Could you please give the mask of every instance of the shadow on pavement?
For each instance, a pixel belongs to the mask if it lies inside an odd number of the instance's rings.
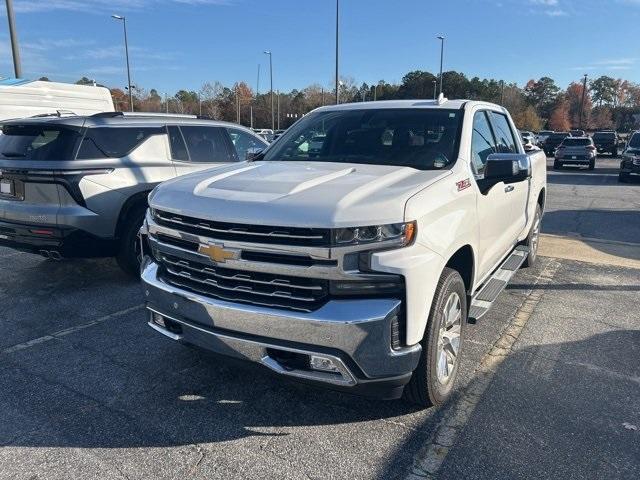
[[[633,210],[584,209],[586,210],[549,210],[545,212],[542,229],[544,233],[563,235],[578,233],[587,238],[635,243],[640,241],[640,211]],[[607,253],[608,245],[595,242],[589,245]],[[640,257],[640,247],[638,251]]]
[[[640,330],[618,330],[592,336],[581,341],[532,346],[512,353],[499,367],[437,474],[438,479],[484,478],[499,479],[594,478],[637,478],[640,471],[640,442],[636,428],[640,427],[640,339]],[[392,457],[388,469],[380,478],[401,478]],[[412,447],[414,438],[408,438],[406,443],[398,447],[397,454]],[[455,406],[455,397],[447,408]],[[475,380],[468,387],[472,391]]]

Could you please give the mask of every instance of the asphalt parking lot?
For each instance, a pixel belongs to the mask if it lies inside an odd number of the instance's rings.
[[[456,394],[445,408],[418,411],[400,402],[378,402],[285,382],[256,367],[219,358],[181,346],[153,332],[146,324],[139,285],[122,275],[112,260],[54,261],[1,248],[0,305],[3,333],[0,337],[0,479],[277,478],[505,478],[640,478],[640,184],[617,184],[617,160],[604,157],[593,172],[568,169],[549,173],[549,192],[539,266],[519,272],[492,312],[467,330],[462,368]]]

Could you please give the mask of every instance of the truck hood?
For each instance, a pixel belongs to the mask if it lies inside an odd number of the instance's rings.
[[[297,226],[325,228],[384,224],[404,221],[405,205],[409,198],[432,183],[451,174],[449,170],[422,171],[407,167],[341,163],[283,161],[279,162],[244,162],[176,178],[157,187],[150,197],[150,205],[155,208],[183,215],[215,221],[282,226]]]

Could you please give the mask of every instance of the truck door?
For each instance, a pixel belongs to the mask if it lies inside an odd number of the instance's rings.
[[[478,271],[479,277],[484,277],[500,260],[510,248],[514,240],[514,210],[512,206],[512,191],[505,183],[500,182],[485,193],[481,192],[476,183],[477,195],[477,206],[479,237],[479,254]],[[489,118],[490,112],[484,111],[479,111],[474,114],[471,147],[471,164],[476,179],[482,178],[487,159],[490,154],[499,152],[498,144]]]
[[[510,226],[510,233],[513,239],[517,238],[526,226],[527,220],[527,208],[530,186],[529,180],[506,185],[504,189],[507,195],[510,206],[512,222]],[[493,111],[489,113],[497,144],[498,151],[501,153],[520,153],[517,142],[517,137],[514,132],[506,115]]]

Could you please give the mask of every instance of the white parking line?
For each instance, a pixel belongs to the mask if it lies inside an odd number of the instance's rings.
[[[464,428],[471,417],[483,394],[499,367],[511,352],[514,345],[542,297],[544,293],[544,288],[530,289],[526,298],[516,312],[510,323],[488,353],[482,359],[477,370],[476,376],[463,391],[458,401],[446,412],[431,438],[420,450],[414,459],[414,463],[406,479],[411,480],[433,479]],[[552,280],[561,265],[557,262],[552,260],[536,279],[536,285],[546,285]]]
[[[83,324],[79,325],[37,338],[0,350],[0,355],[13,353],[19,351],[53,340],[58,339],[93,326],[103,323],[108,320],[137,311],[145,307],[143,303],[132,307],[115,312]]]

